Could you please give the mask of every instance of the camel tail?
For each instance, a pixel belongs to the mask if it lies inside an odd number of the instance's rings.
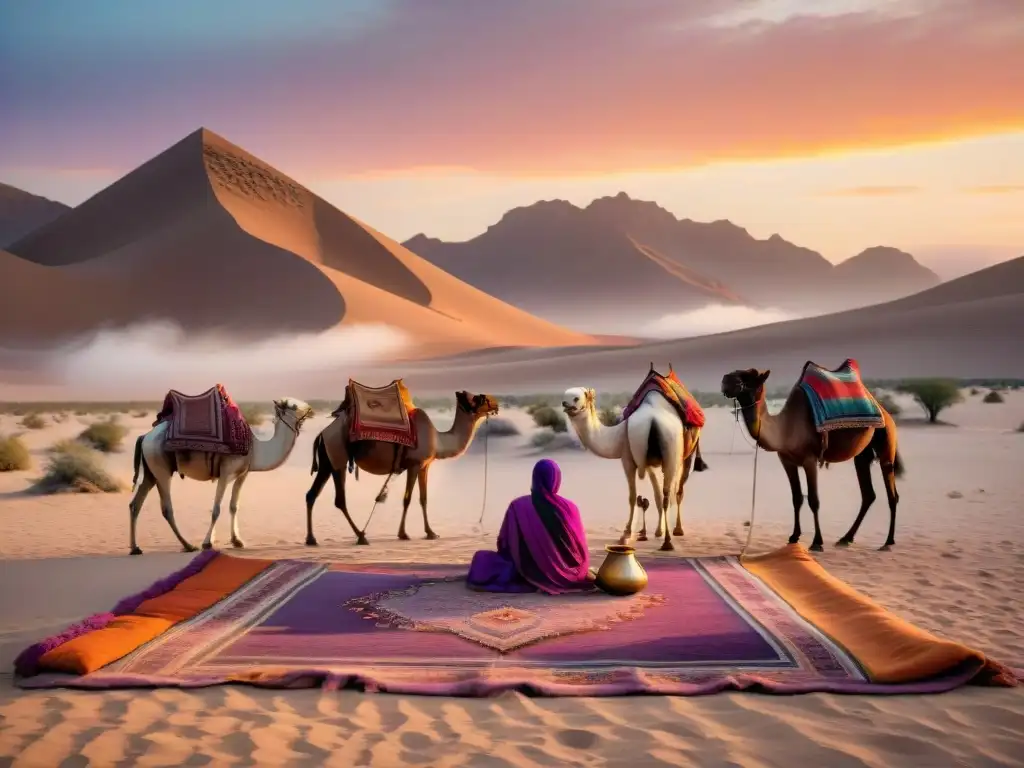
[[[905,466],[899,451],[897,450],[895,455],[894,464],[894,473],[897,478],[902,478],[905,474]]]
[[[700,440],[698,439],[695,448],[695,459],[693,467],[693,472],[701,472],[706,470],[709,468],[707,463],[702,458],[700,448]]]
[[[319,467],[318,454],[323,441],[322,435],[318,434],[314,439],[312,451],[312,456],[311,475],[314,475],[318,473]]]
[[[627,434],[629,451],[637,470],[638,477],[642,479],[646,477],[648,447],[651,430],[655,428],[654,412],[650,407],[642,406],[631,414],[629,428]]]
[[[133,476],[132,485],[133,489],[136,487],[138,480],[143,459],[142,450],[144,435],[138,437],[135,444],[133,462],[134,475]]]

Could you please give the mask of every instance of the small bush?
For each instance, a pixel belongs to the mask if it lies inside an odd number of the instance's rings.
[[[898,391],[912,395],[917,403],[925,410],[929,423],[935,423],[940,412],[946,408],[963,400],[963,396],[956,380],[948,379],[913,379],[902,382],[897,388]]]
[[[115,416],[107,420],[94,423],[85,429],[79,436],[79,440],[102,452],[108,453],[121,450],[123,440],[128,433],[128,429],[118,421]]]
[[[116,492],[121,490],[121,484],[104,470],[100,454],[81,443],[70,441],[61,441],[59,450],[52,450],[46,466],[44,475],[32,486],[35,492],[48,494],[66,492]]]
[[[567,433],[555,433],[549,430],[544,430],[534,434],[531,439],[531,445],[535,448],[544,450],[548,452],[554,452],[566,450],[576,450],[580,451],[584,450],[583,446],[575,439],[574,435]]]
[[[544,448],[550,445],[555,440],[555,432],[548,430],[544,430],[536,433],[532,436],[530,442],[533,447],[540,448]]]
[[[562,433],[567,431],[568,427],[565,417],[562,413],[549,406],[541,406],[532,412],[534,422],[538,427],[551,429],[555,433]]]
[[[145,418],[148,416],[148,412],[143,410],[139,410],[141,411],[136,411],[132,414],[133,418]]]
[[[603,425],[608,427],[616,425],[621,421],[623,412],[622,408],[614,407],[607,407],[601,409],[598,413],[599,420]]]
[[[969,390],[969,394],[972,396],[977,396],[980,392],[980,391],[977,387],[973,387]]]
[[[982,402],[989,404],[997,403],[1001,403],[1005,402],[1004,398],[999,392],[995,390],[991,390],[982,398]]]
[[[1024,433],[1024,422],[1022,422],[1018,427],[1016,431],[1020,433]]]
[[[265,420],[265,413],[261,406],[253,405],[245,405],[240,407],[241,414],[247,423],[252,427],[260,426]]]
[[[28,470],[31,466],[31,457],[29,451],[19,437],[15,435],[9,436],[0,435],[0,472]]]
[[[44,428],[46,425],[44,418],[38,413],[33,412],[26,415],[21,419],[20,425],[25,428],[34,430]]]
[[[881,407],[892,416],[894,417],[898,415],[902,412],[902,407],[895,400],[890,393],[884,392],[879,394],[874,395],[876,400]]]
[[[477,433],[477,437],[489,436],[490,437],[507,437],[520,435],[521,433],[515,423],[505,418],[492,417],[479,426]]]
[[[534,402],[527,404],[524,408],[525,412],[531,416],[535,416],[536,412],[547,409],[550,410],[551,408],[550,404],[546,401],[541,401],[539,402]]]

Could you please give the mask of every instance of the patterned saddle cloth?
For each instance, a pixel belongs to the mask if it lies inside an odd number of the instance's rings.
[[[835,370],[829,370],[811,361],[806,362],[797,385],[806,393],[811,406],[817,431],[824,432],[846,428],[883,427],[884,420],[878,404],[862,382],[859,366],[854,359],[848,359]]]
[[[676,409],[684,425],[693,427],[702,428],[705,423],[705,414],[697,401],[679,379],[671,368],[668,376],[664,376],[654,370],[653,366],[639,388],[623,411],[622,417],[623,421],[638,408],[647,394],[653,391],[660,392]]]
[[[347,414],[349,418],[349,442],[371,441],[392,443],[411,448],[416,448],[417,436],[413,415],[416,410],[411,395],[400,378],[382,387],[369,387],[351,379],[346,387],[345,400],[331,415]]]
[[[167,394],[153,427],[164,421],[168,422],[165,446],[169,451],[196,451],[221,454],[246,455],[252,447],[253,434],[238,407],[221,384],[219,384],[199,395],[191,396],[172,389]]]

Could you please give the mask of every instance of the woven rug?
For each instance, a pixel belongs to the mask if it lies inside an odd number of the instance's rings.
[[[674,407],[685,425],[699,428],[705,425],[705,415],[700,405],[673,371],[666,377],[652,370],[645,379],[623,411],[622,418],[627,419],[639,406],[646,395],[653,391],[661,393]]]
[[[814,417],[816,428],[820,433],[836,429],[868,427],[880,428],[885,425],[879,406],[862,382],[859,367],[855,360],[849,358],[836,370],[828,370],[809,360],[805,365],[798,383],[808,397]]]
[[[776,692],[922,693],[944,691],[966,683],[1014,686],[1017,673],[960,644],[935,637],[905,623],[831,577],[797,544],[759,558],[652,559],[647,565],[650,586],[642,595],[619,599],[596,592],[569,596],[509,595],[470,592],[456,566],[350,565],[246,559],[209,551],[141,594],[127,598],[110,613],[92,617],[25,650],[16,661],[16,681],[21,688],[120,688],[164,686],[193,687],[238,681],[268,687],[349,687],[398,693],[482,696],[512,689],[540,695],[705,694],[730,689]]]
[[[253,437],[252,432],[240,410],[222,386],[218,384],[202,394],[193,396],[186,395],[176,390],[170,390],[165,397],[163,405],[154,422],[154,426],[164,421],[168,422],[165,443],[166,449],[172,451],[198,451],[210,453],[245,455],[251,450]]]
[[[416,410],[410,395],[401,380],[396,380],[383,387],[368,387],[350,379],[349,384],[350,409],[349,440],[353,442],[364,440],[393,443],[414,448],[417,443],[415,424],[410,416]]]

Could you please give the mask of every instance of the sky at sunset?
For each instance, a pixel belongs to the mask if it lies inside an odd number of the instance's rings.
[[[730,219],[760,238],[776,232],[837,262],[871,245],[888,244],[909,250],[946,277],[1024,253],[1024,0],[520,0],[503,3],[480,0],[170,0],[57,0],[35,3],[0,0],[0,180],[74,205],[202,125],[267,161],[348,212],[399,240],[419,232],[449,240],[477,236],[511,207],[558,197],[580,204],[622,190],[694,220]]]

